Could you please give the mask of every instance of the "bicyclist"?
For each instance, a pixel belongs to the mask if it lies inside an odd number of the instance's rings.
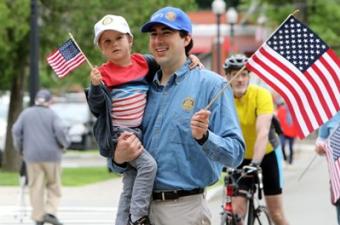
[[[250,83],[250,72],[246,69],[231,81],[231,86],[233,91],[236,108],[246,145],[246,149],[243,162],[240,166],[248,165],[261,166],[263,173],[263,180],[265,200],[271,218],[276,225],[287,225],[288,222],[284,215],[283,206],[281,180],[282,172],[279,166],[279,161],[277,157],[275,149],[268,140],[274,108],[273,103],[272,96],[270,92],[264,88]],[[224,66],[226,79],[231,80],[236,74],[246,63],[248,59],[245,55],[235,55],[226,59]],[[232,201],[234,212],[244,219],[246,212],[247,201],[245,197],[237,196]],[[240,188],[244,190],[248,190],[249,184],[241,181]]]

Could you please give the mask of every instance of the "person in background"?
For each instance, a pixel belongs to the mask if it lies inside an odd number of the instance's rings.
[[[328,121],[319,128],[318,139],[317,137],[316,143],[315,150],[317,154],[321,156],[325,156],[326,155],[328,150],[327,151],[326,145],[332,132],[334,132],[335,129],[339,130],[340,128],[340,110],[335,116]],[[338,224],[340,225],[340,198],[334,195],[334,191],[332,185],[331,186],[331,200],[334,206],[336,207],[337,217]],[[336,136],[337,140],[337,143],[340,143],[340,133]],[[328,158],[328,163],[332,163],[329,160]],[[329,157],[332,158],[334,157]]]
[[[63,225],[56,216],[57,211],[61,196],[61,161],[64,150],[68,147],[70,142],[67,136],[67,130],[63,122],[50,107],[52,100],[52,95],[48,90],[42,89],[37,94],[35,98],[35,105],[24,110],[17,119],[12,128],[13,144],[23,157],[27,168],[29,192],[30,200],[32,208],[32,212],[31,216],[37,225],[42,225],[45,223],[50,223],[54,225]]]
[[[241,163],[240,168],[246,165],[262,168],[263,176],[264,193],[267,207],[270,215],[276,225],[288,225],[288,222],[284,215],[282,199],[282,167],[280,166],[281,160],[277,153],[276,148],[280,145],[268,140],[273,138],[271,131],[273,117],[274,109],[272,97],[271,93],[264,88],[254,84],[250,84],[250,72],[246,69],[241,72],[237,77],[235,77],[239,70],[246,65],[248,58],[244,55],[241,54],[237,55],[233,55],[227,58],[224,63],[225,77],[229,81],[233,91],[234,99],[237,112],[246,145],[246,149],[243,162]],[[240,224],[243,224],[247,209],[247,199],[242,196],[237,196],[232,199],[234,210],[241,218]],[[240,190],[248,190],[252,180],[244,180],[239,181]]]
[[[290,164],[294,163],[293,162],[294,148],[294,143],[297,136],[297,130],[293,121],[289,110],[286,104],[281,100],[278,105],[276,113],[282,129],[282,133],[280,136],[281,146],[284,159],[286,161]],[[286,141],[288,141],[289,149],[289,153],[288,158],[285,151]]]
[[[189,52],[193,46],[192,33],[192,24],[187,14],[178,8],[166,7],[160,9],[153,14],[148,22],[143,25],[141,31],[149,34],[149,49],[156,61],[160,65],[160,69],[155,75],[150,86],[142,127],[143,135],[143,146],[134,135],[119,138],[113,159],[112,166],[114,171],[123,171],[128,168],[123,164],[133,159],[144,151],[148,151],[157,162],[158,170],[155,179],[150,210],[150,219],[152,224],[172,225],[176,224],[187,225],[211,224],[211,214],[204,194],[206,187],[215,183],[219,179],[223,166],[234,167],[238,166],[242,159],[244,150],[244,144],[234,106],[230,87],[214,102],[208,110],[204,109],[226,84],[222,77],[208,70],[196,68],[190,70]]]

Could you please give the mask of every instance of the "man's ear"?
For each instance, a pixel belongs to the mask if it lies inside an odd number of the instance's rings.
[[[189,35],[187,35],[184,37],[185,43],[185,47],[189,45],[192,39],[193,38]]]

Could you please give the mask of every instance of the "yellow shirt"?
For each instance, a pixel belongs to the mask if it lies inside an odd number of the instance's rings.
[[[256,85],[250,84],[244,96],[240,98],[234,98],[237,112],[239,119],[242,131],[246,146],[245,155],[245,159],[252,159],[253,155],[254,147],[256,139],[256,119],[257,115],[272,114],[274,109],[271,93],[266,89],[262,87]],[[274,150],[269,142],[266,147],[266,154]]]

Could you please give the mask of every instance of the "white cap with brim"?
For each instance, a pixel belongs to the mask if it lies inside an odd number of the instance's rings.
[[[95,36],[94,39],[94,44],[98,45],[98,43],[100,36],[104,31],[109,30],[117,31],[121,33],[126,33],[133,37],[128,24],[126,20],[122,16],[110,15],[106,15],[99,21],[95,24],[94,29]]]

